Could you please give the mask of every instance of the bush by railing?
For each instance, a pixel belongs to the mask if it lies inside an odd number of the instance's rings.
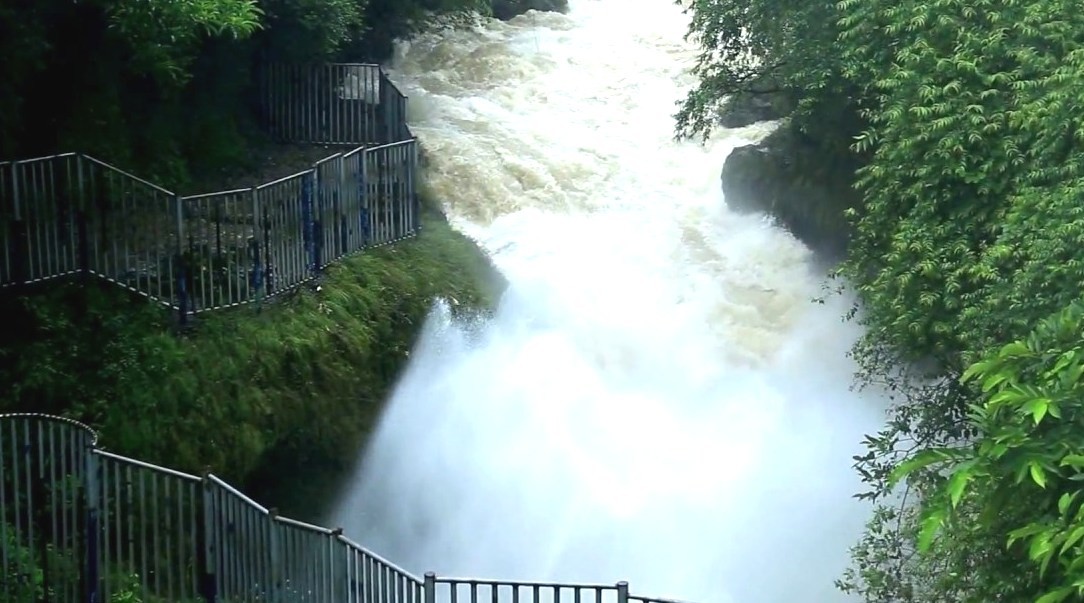
[[[198,477],[113,454],[97,448],[97,435],[84,425],[63,418],[34,414],[0,414],[0,568],[5,578],[0,584],[0,603],[39,601],[134,602],[205,602],[434,603],[676,603],[668,600],[630,595],[625,581],[614,585],[506,581],[413,575],[348,539],[339,529],[333,530],[277,516],[210,473]]]
[[[293,288],[315,277],[328,263],[365,248],[388,244],[418,233],[419,208],[416,190],[417,144],[405,122],[406,100],[377,65],[268,65],[262,78],[263,118],[271,134],[286,142],[359,145],[352,150],[320,160],[309,170],[252,188],[182,197],[97,159],[76,153],[0,163],[0,286],[31,283],[80,273],[97,276],[139,293],[185,316],[260,300]]]

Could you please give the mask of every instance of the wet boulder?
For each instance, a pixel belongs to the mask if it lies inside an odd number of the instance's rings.
[[[764,212],[775,217],[781,225],[816,252],[832,260],[841,259],[846,250],[851,230],[844,215],[846,209],[857,206],[861,197],[852,186],[855,171],[859,166],[855,158],[833,153],[785,123],[758,144],[737,147],[726,159],[721,176],[725,201],[730,209],[740,212]]]

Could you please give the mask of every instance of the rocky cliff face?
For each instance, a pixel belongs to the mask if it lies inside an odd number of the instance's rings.
[[[508,20],[532,10],[555,12],[567,12],[568,8],[568,0],[493,0],[492,5],[493,14],[497,19],[504,20]]]

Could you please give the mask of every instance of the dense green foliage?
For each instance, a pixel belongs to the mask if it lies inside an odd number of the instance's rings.
[[[1079,108],[1084,98],[1084,14],[1077,5],[1059,0],[843,0],[836,3],[781,0],[693,0],[691,34],[704,48],[698,68],[702,86],[691,92],[677,115],[680,134],[708,133],[727,98],[779,89],[797,109],[786,126],[825,140],[824,147],[862,162],[854,178],[862,199],[849,213],[855,231],[839,273],[857,293],[867,334],[854,350],[863,383],[886,384],[896,395],[884,430],[867,438],[868,452],[855,458],[877,508],[841,587],[870,601],[958,602],[1029,601],[1082,600],[1078,498],[1073,487],[1078,464],[1077,408],[1084,400],[1077,384],[1081,323],[1074,305],[1084,292],[1084,168]],[[941,460],[936,468],[904,465],[907,481],[897,485],[901,462]],[[1059,317],[1035,330],[1042,319]]]
[[[388,388],[402,367],[435,297],[454,298],[466,308],[490,307],[498,290],[489,261],[470,241],[452,230],[433,206],[424,215],[424,233],[417,239],[354,256],[328,269],[318,290],[302,289],[259,310],[252,307],[208,314],[191,333],[177,334],[168,313],[140,298],[133,299],[95,281],[51,285],[38,292],[1,298],[9,327],[1,334],[0,382],[8,384],[0,398],[0,411],[21,410],[62,413],[100,428],[102,444],[111,450],[193,472],[208,467],[235,482],[246,478],[271,454],[314,465],[350,461],[358,440],[374,422]]]

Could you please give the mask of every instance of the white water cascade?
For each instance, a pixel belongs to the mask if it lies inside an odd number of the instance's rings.
[[[481,242],[511,285],[494,318],[472,322],[453,319],[446,306],[437,307],[348,490],[328,520],[353,538],[412,571],[511,579],[628,582],[635,593],[710,603],[822,603],[848,600],[833,588],[869,511],[850,497],[860,487],[851,465],[863,434],[877,429],[884,402],[849,391],[854,368],[844,354],[857,335],[854,325],[840,322],[848,300],[813,303],[823,280],[806,248],[763,216],[738,215],[726,210],[718,174],[729,151],[766,135],[772,124],[716,133],[708,145],[672,140],[675,103],[694,82],[688,72],[696,49],[682,40],[687,18],[671,0],[573,0],[569,15],[530,13],[507,23],[488,21],[471,30],[425,35],[399,47],[392,75],[411,98],[412,125],[432,157],[429,179],[457,227]]]

